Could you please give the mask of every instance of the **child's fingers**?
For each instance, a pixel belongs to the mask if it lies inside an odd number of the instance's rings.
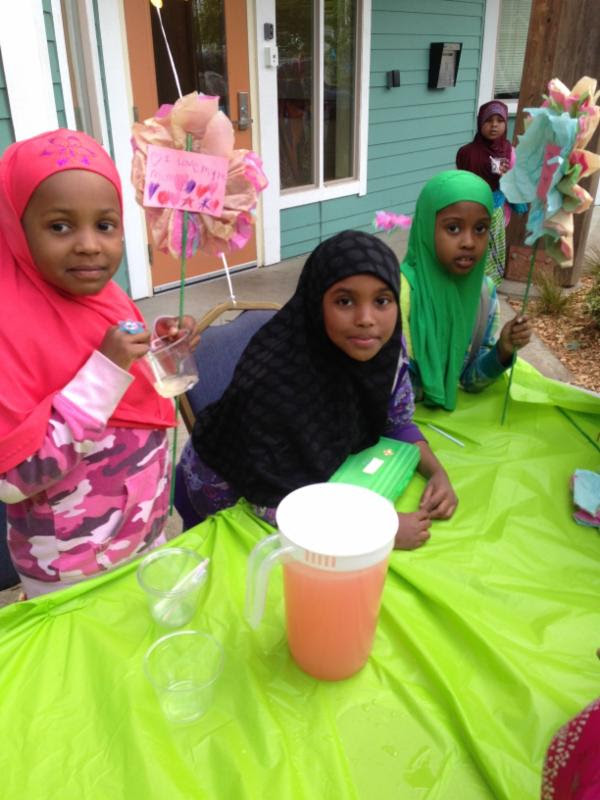
[[[143,343],[148,343],[150,340],[150,331],[145,330],[141,332],[136,334],[125,333],[126,338],[125,341],[128,341],[134,344]]]
[[[457,502],[446,497],[431,513],[432,518],[437,519],[449,519],[455,511],[457,507]]]
[[[156,334],[173,340],[183,337],[187,331],[190,335],[190,348],[193,349],[198,343],[199,339],[199,335],[196,330],[197,326],[195,318],[189,315],[184,315],[181,319],[178,317],[167,317],[159,318],[156,323]]]
[[[434,487],[428,483],[421,497],[419,508],[424,509],[428,508],[431,502],[432,495],[434,491]]]

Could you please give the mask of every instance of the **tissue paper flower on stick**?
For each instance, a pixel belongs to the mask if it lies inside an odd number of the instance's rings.
[[[590,175],[600,168],[600,156],[583,149],[591,138],[600,120],[600,109],[596,103],[600,93],[596,91],[596,80],[583,76],[570,91],[557,78],[550,81],[542,107],[524,109],[529,116],[525,121],[525,132],[520,137],[515,151],[516,161],[514,167],[500,179],[500,187],[511,203],[530,203],[530,208],[526,228],[528,232],[524,242],[530,246],[542,236],[546,236],[546,250],[561,264],[573,263],[573,213],[582,213],[593,203],[590,194],[578,184],[579,180]]]
[[[374,225],[376,229],[390,232],[396,228],[409,229],[412,221],[411,217],[382,210],[375,213]]]
[[[136,192],[136,201],[144,207],[156,248],[179,258],[182,254],[184,212],[188,220],[186,254],[189,258],[199,249],[216,254],[223,251],[241,249],[250,239],[254,222],[253,211],[256,205],[258,195],[268,184],[259,157],[250,150],[234,149],[234,129],[227,116],[218,109],[218,97],[194,93],[182,97],[173,104],[160,106],[154,117],[133,125],[132,134],[133,158],[131,180]],[[219,216],[180,209],[144,206],[144,201],[149,145],[185,151],[187,134],[191,135],[191,152],[227,159],[228,166],[223,203]]]

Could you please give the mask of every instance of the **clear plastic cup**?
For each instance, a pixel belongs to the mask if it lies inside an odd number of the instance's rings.
[[[215,685],[223,669],[223,649],[220,643],[209,634],[192,630],[185,630],[169,634],[159,639],[150,647],[145,656],[144,667],[147,678],[153,686],[165,717],[172,723],[183,724],[194,722],[207,712],[212,702]]]
[[[152,552],[141,561],[137,570],[138,583],[146,594],[151,615],[159,625],[169,628],[181,627],[190,621],[196,612],[200,593],[206,573],[195,581],[184,580],[204,561],[203,557],[195,551],[184,548],[166,548]]]
[[[186,328],[177,340],[171,340],[167,337],[159,337],[152,340],[150,344],[150,349],[145,357],[149,364],[152,372],[155,390],[163,397],[171,398],[184,393],[197,383],[199,378],[197,364],[190,346],[191,331]]]

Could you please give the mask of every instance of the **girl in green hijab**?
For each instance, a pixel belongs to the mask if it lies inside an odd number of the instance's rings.
[[[532,334],[528,317],[517,317],[506,323],[498,338],[499,308],[494,285],[484,274],[490,223],[493,210],[492,192],[486,182],[471,172],[452,170],[438,174],[425,185],[418,199],[410,234],[407,254],[401,265],[402,280],[401,303],[410,360],[410,368],[416,399],[423,399],[426,404],[452,410],[456,407],[458,383],[468,391],[480,391],[509,367],[517,349],[527,344]]]

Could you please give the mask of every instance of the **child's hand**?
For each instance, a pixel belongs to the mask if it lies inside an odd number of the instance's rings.
[[[118,366],[128,372],[133,362],[143,357],[149,351],[150,332],[146,330],[136,334],[132,334],[124,330],[120,329],[118,325],[113,325],[108,329],[100,346],[99,351]]]
[[[200,334],[196,331],[197,325],[196,320],[191,315],[184,315],[181,319],[181,325],[179,317],[160,317],[156,320],[155,327],[155,334],[159,337],[165,337],[171,340],[175,340],[183,335],[185,330],[190,330],[190,350],[194,350],[200,341]]]
[[[421,510],[411,513],[398,513],[399,524],[395,539],[394,546],[395,549],[409,550],[415,549],[421,546],[431,537],[428,529],[431,520],[429,515],[425,510]]]
[[[432,473],[429,479],[421,499],[419,506],[420,510],[426,511],[432,519],[449,519],[455,511],[458,503],[458,499],[454,491],[446,473],[442,468]]]
[[[512,359],[514,352],[529,343],[532,333],[532,329],[530,321],[527,316],[517,316],[506,323],[502,329],[498,342],[498,352],[500,360],[504,364],[508,364]]]

